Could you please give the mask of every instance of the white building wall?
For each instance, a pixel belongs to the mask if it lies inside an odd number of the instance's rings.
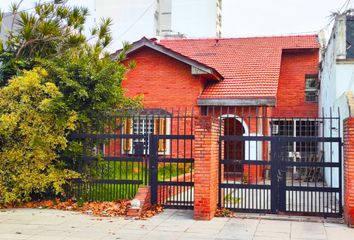
[[[319,105],[320,109],[320,116],[327,116],[329,113],[328,108],[334,104],[336,96],[336,54],[335,56],[336,48],[336,40],[332,36],[327,46],[326,50],[325,55],[322,61],[322,70],[319,77],[320,79]]]
[[[155,20],[154,16],[156,9],[156,0],[101,0],[97,0],[95,6],[95,18],[97,23],[102,17],[107,18],[108,17],[113,19],[112,33],[113,35],[113,44],[108,48],[111,52],[121,48],[123,41],[133,42],[138,40],[142,37],[145,36],[149,38],[155,36],[156,30]]]
[[[16,21],[19,17],[18,15],[14,19],[14,15],[11,13],[4,13],[4,15],[1,23],[0,30],[0,40],[4,40],[9,36],[9,32],[12,31],[17,31],[15,30],[19,28],[18,27],[16,23]]]
[[[334,109],[336,98],[336,61],[336,52],[337,44],[336,40],[333,36],[337,34],[335,28],[327,46],[324,58],[322,60],[322,70],[320,73],[320,83],[319,108],[320,116],[325,117],[330,117],[330,108]],[[335,155],[333,149],[328,143],[323,144],[325,145],[320,144],[320,148],[323,152],[324,160],[326,162],[335,161],[333,162],[338,162],[338,155]],[[321,136],[328,137],[331,135],[331,127],[329,121],[324,120],[320,127]],[[331,181],[331,170],[326,167],[324,174],[325,182],[330,183]],[[335,174],[332,179],[332,183],[338,186],[338,173],[332,173]],[[333,183],[333,179],[335,179],[335,183]]]
[[[172,0],[159,0],[158,19],[156,19],[157,30],[156,35],[158,36],[162,36],[166,34],[170,34],[172,31],[171,25],[172,17]]]
[[[329,120],[324,120],[323,131],[321,128],[322,136],[327,137],[333,136],[338,137],[339,136],[343,138],[343,120],[349,116],[349,108],[347,100],[346,92],[350,91],[354,93],[354,61],[346,59],[346,16],[340,16],[336,21],[322,61],[322,69],[320,73],[320,80],[321,88],[319,98],[320,115],[325,117],[329,117],[331,113],[330,111],[332,108],[332,116],[340,116],[339,126],[338,130],[338,121],[334,121],[330,124]],[[335,143],[326,143],[320,147],[323,148],[324,154],[324,160],[327,162],[339,162],[338,156],[339,146]],[[332,183],[333,187],[339,187],[338,176],[338,169],[333,169],[327,168],[325,171],[325,179],[328,184]]]
[[[331,126],[329,120],[324,120],[325,124],[324,129],[325,127],[325,137],[342,137],[343,140],[343,120],[349,116],[349,110],[346,93],[343,93],[340,97],[336,99],[333,105],[333,113],[332,111],[333,116],[338,116],[338,111],[339,109],[340,118],[339,122],[337,120],[332,122]],[[321,144],[321,147],[324,152],[324,158],[325,162],[338,162],[339,160],[338,155],[339,157],[339,150],[343,147],[338,145],[340,144],[332,142],[334,143],[324,143],[324,145]],[[339,187],[339,175],[338,168],[326,168],[324,173],[325,180],[328,185],[332,185],[334,187]],[[342,170],[343,168],[343,161],[342,163]],[[330,115],[328,110],[327,114]],[[338,128],[338,123],[340,124]],[[343,175],[342,178],[343,181]]]
[[[345,91],[354,91],[354,61],[352,62],[342,62],[344,63],[338,62],[336,65],[336,73],[337,73],[336,77],[337,81],[336,88],[336,99],[341,97]]]
[[[166,34],[173,37],[178,32],[187,37],[217,37],[217,32],[221,32],[221,25],[217,26],[217,14],[221,15],[221,0],[95,0],[95,7],[94,18],[97,24],[100,18],[113,18],[112,34],[114,41],[108,49],[111,52],[121,48],[123,41],[133,42],[138,40],[144,36],[148,38],[157,37],[163,38]]]
[[[184,34],[188,37],[216,37],[217,26],[216,25],[217,9],[217,5],[215,0],[172,0],[172,25],[171,27],[174,32],[179,32]]]

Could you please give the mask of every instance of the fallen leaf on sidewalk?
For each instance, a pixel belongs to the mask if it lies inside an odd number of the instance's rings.
[[[53,200],[35,201],[28,202],[18,206],[6,206],[6,208],[30,208],[53,209],[69,211],[75,211],[83,213],[88,215],[92,215],[98,217],[109,217],[126,216],[127,212],[131,205],[130,200],[120,200],[108,202],[84,202],[79,204],[71,199],[69,199],[66,201],[60,201],[58,198]],[[144,210],[140,218],[141,219],[146,219],[151,217],[163,211],[162,207],[157,205],[151,207]]]

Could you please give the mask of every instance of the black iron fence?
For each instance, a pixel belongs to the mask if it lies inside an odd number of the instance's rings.
[[[341,121],[339,115],[329,111],[328,116],[318,117],[316,113],[307,114],[310,117],[276,117],[271,108],[243,107],[209,108],[201,108],[201,113],[219,118],[219,206],[245,212],[290,213],[329,216],[342,216],[342,144],[340,134]],[[194,124],[195,114],[193,110],[181,109],[147,109],[136,111],[116,111],[109,113],[98,113],[92,116],[92,124],[80,129],[71,135],[70,155],[65,160],[71,168],[82,174],[82,178],[71,181],[67,192],[68,196],[86,201],[99,201],[134,198],[139,186],[151,185],[151,199],[153,203],[175,208],[193,208],[194,196]]]
[[[245,107],[229,108],[206,108],[204,113],[220,116],[219,173],[219,206],[245,212],[258,212],[279,213],[284,212],[328,216],[342,216],[342,172],[341,168],[342,146],[340,134],[340,119],[339,114],[335,114],[330,110],[328,116],[318,117],[314,114],[303,117],[295,117],[296,112],[289,117],[274,117],[269,108],[257,108]]]
[[[193,187],[194,161],[192,152],[194,136],[193,123],[193,110],[183,109],[143,109],[145,110],[116,111],[108,113],[97,113],[91,117],[95,120],[91,127],[82,128],[70,135],[71,143],[75,150],[67,158],[71,168],[81,174],[82,178],[73,180],[70,184],[69,195],[76,199],[82,199],[86,201],[108,201],[118,199],[129,199],[134,197],[139,186],[146,185],[151,185],[151,197],[152,203],[173,207],[179,207],[188,208],[193,207]]]

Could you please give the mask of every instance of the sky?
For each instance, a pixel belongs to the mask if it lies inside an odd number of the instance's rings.
[[[329,15],[333,12],[340,10],[343,5],[349,0],[223,0],[223,6],[222,10],[223,18],[222,23],[223,37],[267,36],[270,35],[281,35],[301,33],[315,33],[329,25]],[[100,0],[69,0],[69,5],[76,5],[87,6],[92,13],[94,10],[94,3]],[[12,0],[0,0],[0,7],[3,11],[7,9]],[[25,9],[32,7],[35,1],[33,0],[23,0],[22,8]],[[354,0],[351,0],[348,7],[354,7]],[[90,18],[88,22],[91,26],[93,23],[93,18]],[[327,31],[332,30],[327,27]]]
[[[296,33],[304,33],[317,31],[328,25],[329,19],[329,15],[333,12],[338,11],[344,4],[348,0],[223,0],[223,30],[224,36],[248,36],[271,35],[282,35]],[[351,1],[350,6],[354,7],[354,1]]]

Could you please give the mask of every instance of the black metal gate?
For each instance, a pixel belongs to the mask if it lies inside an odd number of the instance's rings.
[[[219,207],[227,208],[242,212],[265,213],[289,213],[305,215],[314,215],[340,217],[342,213],[342,166],[341,162],[342,150],[342,144],[340,136],[340,118],[331,116],[319,118],[271,118],[257,111],[251,111],[243,115],[235,109],[235,114],[226,113],[220,117],[219,170]]]
[[[194,164],[192,149],[194,137],[193,122],[193,111],[184,110],[146,109],[141,111],[123,110],[116,111],[109,113],[97,113],[92,117],[93,121],[89,128],[81,129],[70,136],[72,145],[77,148],[77,153],[68,157],[66,162],[70,162],[72,169],[82,174],[83,178],[73,180],[68,193],[74,198],[89,201],[108,201],[122,199],[130,199],[134,197],[140,185],[151,185],[151,200],[153,204],[160,204],[166,207],[179,208],[193,208]]]

